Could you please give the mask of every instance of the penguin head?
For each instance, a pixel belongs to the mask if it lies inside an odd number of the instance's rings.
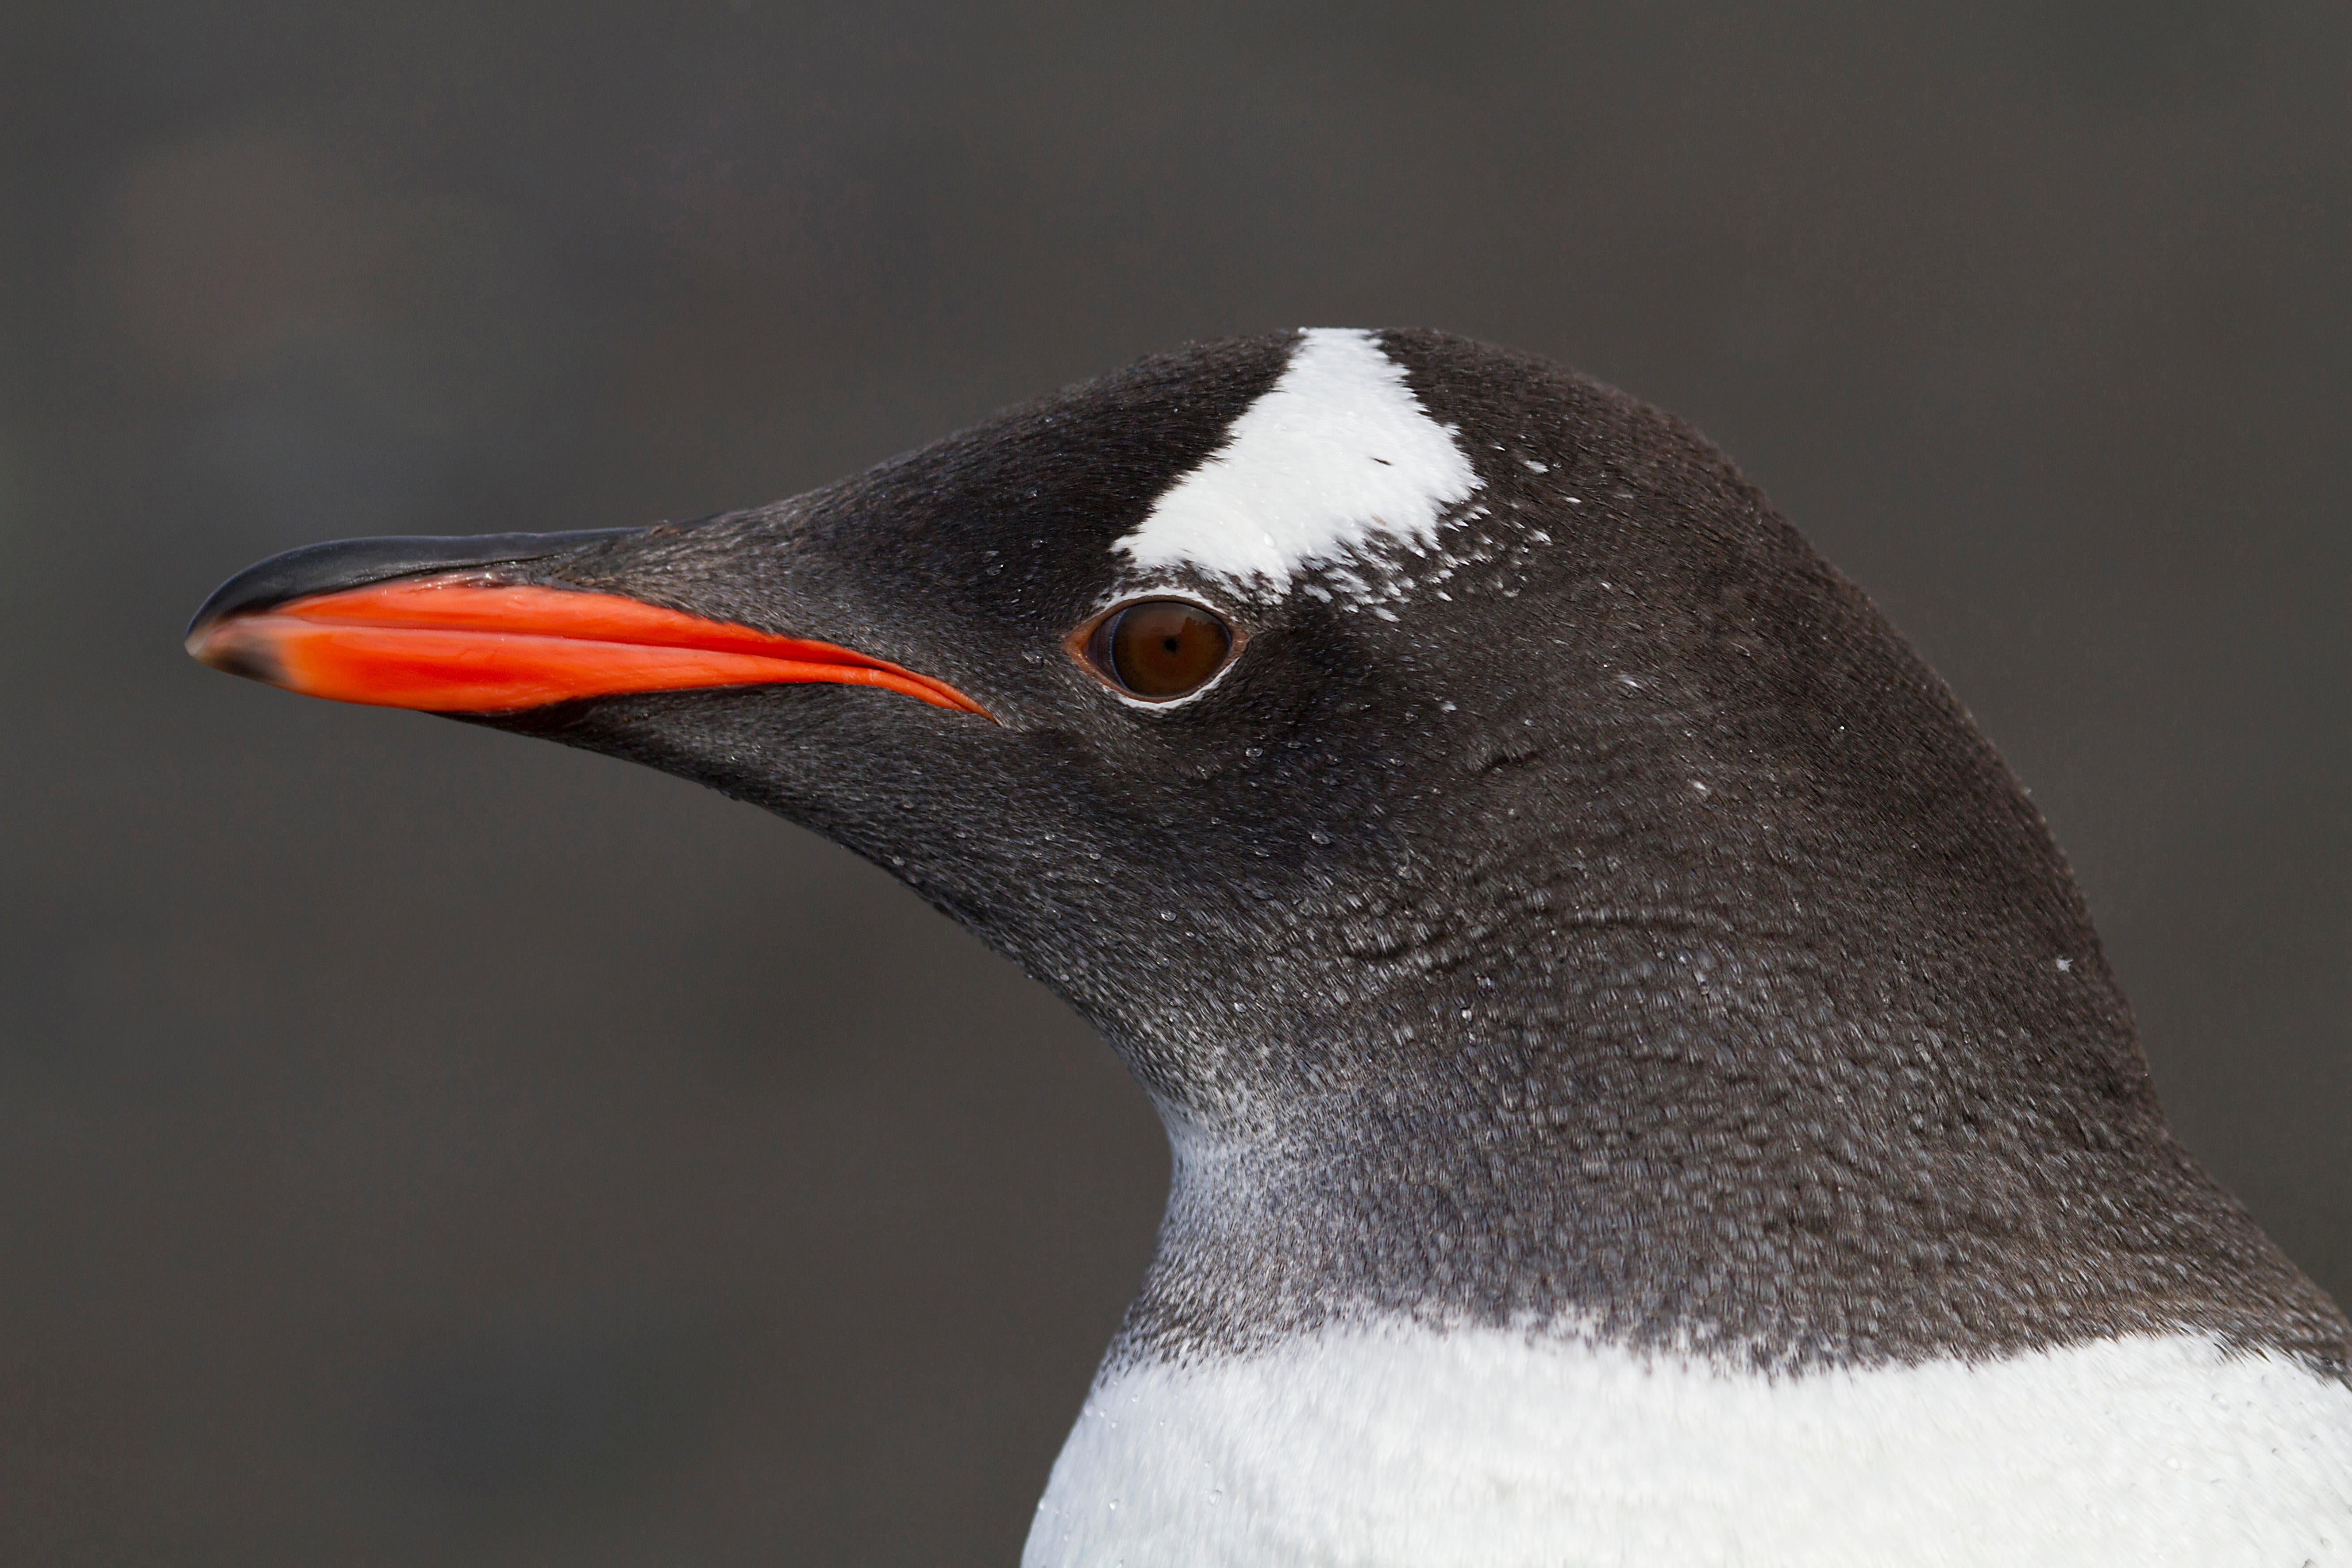
[[[343,542],[274,557],[224,584],[190,629],[196,658],[300,691],[435,710],[647,763],[800,821],[887,868],[1061,993],[1101,1028],[1171,1115],[1209,1124],[1278,1121],[1303,1098],[1463,1097],[1490,1109],[1639,1049],[1704,1073],[1756,1022],[1832,1014],[1901,963],[1965,1011],[1989,961],[2070,1020],[2063,1038],[2129,1098],[2137,1052],[2114,1040],[2120,1001],[2041,819],[1935,677],[1711,446],[1671,417],[1540,360],[1426,331],[1309,331],[1199,346],[1074,386],[804,497],[688,523],[578,534]]]

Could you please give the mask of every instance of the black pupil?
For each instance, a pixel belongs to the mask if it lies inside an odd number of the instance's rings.
[[[1109,672],[1123,688],[1137,695],[1150,698],[1178,697],[1199,687],[1222,667],[1231,645],[1230,631],[1219,618],[1199,605],[1178,600],[1142,601],[1119,612],[1106,627]]]

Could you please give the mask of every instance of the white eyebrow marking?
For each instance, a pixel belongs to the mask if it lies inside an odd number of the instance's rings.
[[[1433,543],[1444,511],[1483,484],[1448,427],[1430,416],[1370,331],[1312,328],[1303,332],[1280,379],[1234,420],[1224,446],[1163,493],[1143,521],[1114,545],[1139,570],[1187,566],[1244,590],[1254,583],[1288,584],[1311,563],[1339,560],[1377,544],[1426,548]]]

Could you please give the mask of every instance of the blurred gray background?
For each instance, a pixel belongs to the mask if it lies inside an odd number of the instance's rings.
[[[2308,1269],[2352,1295],[2352,1029],[2347,1028],[2352,142],[2352,7],[2225,0],[2007,0],[1969,5],[1032,7],[729,4],[14,4],[0,11],[0,637],[7,639],[0,1002],[0,1561],[14,1565],[1005,1563],[1150,1244],[1166,1161],[1149,1108],[1083,1026],[897,885],[805,834],[656,773],[430,719],[305,701],[197,668],[178,649],[184,620],[219,577],[267,552],[330,536],[635,525],[780,498],[1151,349],[1292,324],[1433,324],[1557,356],[1694,418],[1920,644],[2031,784],[2083,878],[2181,1132]]]

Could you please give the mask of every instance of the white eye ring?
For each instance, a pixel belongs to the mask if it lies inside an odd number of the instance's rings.
[[[1159,712],[1192,702],[1216,687],[1237,660],[1249,637],[1225,612],[1190,595],[1163,591],[1129,595],[1096,613],[1065,639],[1066,652],[1110,692],[1129,706]]]

